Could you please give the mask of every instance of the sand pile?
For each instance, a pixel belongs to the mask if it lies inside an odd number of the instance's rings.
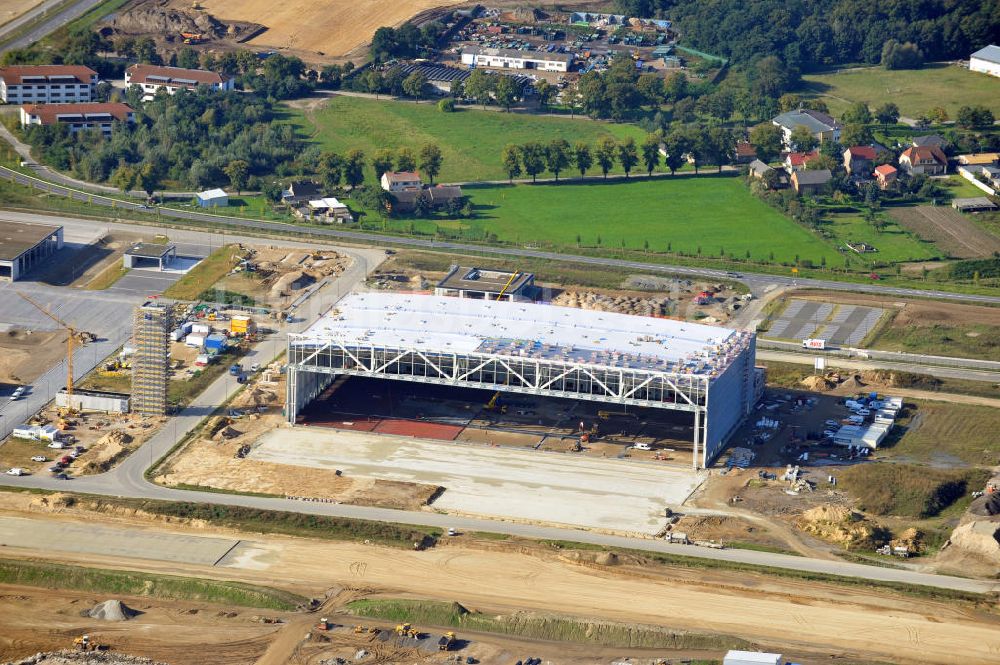
[[[39,497],[31,501],[30,508],[32,509],[53,512],[65,508],[69,508],[75,505],[76,501],[75,497],[65,494],[58,493]]]
[[[111,430],[93,445],[81,469],[84,474],[103,472],[117,461],[131,453],[130,443],[134,440],[132,436],[121,430]]]
[[[861,514],[845,507],[830,505],[821,505],[804,512],[798,522],[801,529],[822,539],[843,546],[847,549],[874,549],[888,541],[888,535],[884,528]]]
[[[94,606],[87,614],[89,617],[103,621],[116,622],[126,621],[131,619],[140,613],[128,607],[119,600],[115,599],[111,599]]]
[[[842,383],[842,387],[845,387],[849,389],[862,389],[865,385],[861,380],[859,375],[852,375]]]
[[[910,554],[915,554],[921,552],[923,548],[923,532],[911,527],[903,531],[898,538],[892,540],[889,544],[893,547],[905,547]]]
[[[226,425],[213,435],[213,440],[218,441],[227,440],[239,437],[243,433],[230,426]]]
[[[817,392],[824,391],[834,388],[836,384],[825,377],[816,375],[812,375],[803,379],[800,383],[809,390]]]
[[[950,547],[961,549],[964,553],[974,555],[1000,567],[1000,523],[986,520],[975,520],[959,526],[953,532],[950,539]]]
[[[591,292],[564,291],[554,298],[552,302],[557,305],[595,311],[613,312],[644,316],[661,316],[668,315],[672,312],[673,304],[669,297],[659,297],[643,298],[623,296],[612,296]]]

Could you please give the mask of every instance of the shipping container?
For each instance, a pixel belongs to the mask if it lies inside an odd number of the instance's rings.
[[[207,324],[194,323],[196,324],[192,324],[191,332],[195,334],[207,334],[211,333],[211,326]]]
[[[194,362],[195,366],[203,367],[208,365],[210,361],[210,357],[206,354],[202,354],[197,356]]]
[[[205,338],[204,345],[205,349],[220,351],[226,347],[226,337],[221,334],[212,334]]]
[[[204,347],[205,340],[205,336],[198,334],[189,334],[185,339],[185,345],[200,348]]]

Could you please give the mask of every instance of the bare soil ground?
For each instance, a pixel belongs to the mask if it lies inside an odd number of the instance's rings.
[[[3,25],[19,17],[37,5],[41,4],[42,0],[5,0],[2,9],[0,9],[0,25]]]
[[[234,562],[226,568],[101,556],[7,549],[11,554],[135,569],[232,579],[280,586],[315,597],[337,594],[337,586],[351,587],[357,596],[381,593],[460,602],[466,607],[487,612],[538,611],[747,637],[759,645],[795,654],[798,661],[811,664],[839,658],[921,663],[954,663],[957,657],[976,663],[1000,663],[997,637],[1000,618],[986,607],[976,608],[848,587],[762,576],[747,572],[662,567],[624,558],[616,565],[604,565],[525,541],[479,543],[458,537],[425,552],[412,552],[347,543],[267,536],[267,556],[254,561]],[[260,627],[246,625],[244,612],[233,618],[199,614],[196,634],[190,638],[188,615],[170,616],[180,628],[170,633],[169,645],[148,643],[142,655],[161,656],[160,648],[175,648],[168,662],[231,662],[236,645],[243,650],[241,664],[259,655]],[[2,612],[17,619],[18,634],[33,640],[29,628],[42,637],[68,623],[56,637],[64,640],[80,628],[71,604],[63,616],[40,604],[37,614]],[[301,641],[317,614],[290,621],[282,635],[285,651],[264,662],[319,662],[302,658]],[[532,642],[525,647],[556,662],[595,662],[573,657],[579,652],[573,647],[559,654],[549,644]],[[69,509],[59,514],[29,513],[39,520],[103,521],[107,517]],[[130,640],[142,645],[145,634],[125,634],[132,622],[113,625],[107,637],[125,639],[122,650],[137,653]],[[6,511],[31,501],[31,497],[0,496]],[[189,525],[158,522],[157,531],[190,531]],[[140,518],[120,516],[118,522],[150,524]],[[232,535],[250,541],[263,541],[259,534]],[[43,645],[32,643],[18,653],[32,653]],[[190,639],[197,649],[177,649]],[[202,527],[201,532],[223,532]],[[337,616],[334,602],[329,615]],[[30,599],[16,601],[33,606]]]
[[[65,356],[67,335],[64,331],[34,332],[19,328],[0,332],[0,383],[17,384],[29,384],[39,377],[48,368],[56,364]]]
[[[902,208],[891,208],[890,214],[900,225],[926,240],[933,241],[950,256],[958,258],[974,258],[990,256],[996,251],[1000,251],[1000,239],[980,228],[966,216],[948,207],[938,206],[917,206]]]
[[[215,284],[214,288],[250,296],[259,305],[280,308],[287,307],[303,289],[327,277],[338,275],[350,265],[351,259],[330,251],[320,254],[272,246],[253,246],[250,259],[257,269],[251,272],[244,271],[231,273],[225,276]]]

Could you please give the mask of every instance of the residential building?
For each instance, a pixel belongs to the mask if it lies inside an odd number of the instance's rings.
[[[308,205],[303,207],[308,210],[308,218],[317,218],[340,222],[354,222],[353,217],[347,205],[344,204],[334,197],[325,197],[308,201]],[[302,209],[300,207],[299,214]]]
[[[220,207],[225,207],[229,206],[228,195],[223,189],[216,188],[197,193],[196,198],[198,206],[203,208]]]
[[[0,66],[0,101],[11,104],[60,103],[76,103],[93,101],[96,86],[98,79],[97,73],[88,67],[75,65]]]
[[[791,143],[791,135],[796,127],[803,126],[807,128],[811,134],[821,142],[830,141],[839,142],[842,128],[841,124],[828,114],[810,109],[799,109],[779,114],[771,122],[782,129],[783,141],[787,148],[795,148]]]
[[[814,170],[803,170],[793,172],[791,176],[791,183],[797,193],[801,195],[813,195],[822,193],[828,190],[832,175],[831,171],[827,169],[816,169]]]
[[[755,148],[748,141],[737,141],[734,151],[734,160],[736,164],[748,164],[756,160],[757,156]]]
[[[932,146],[908,147],[899,157],[900,170],[912,176],[920,174],[933,175],[938,175],[946,173],[949,160],[939,148]]]
[[[208,70],[191,69],[143,64],[136,64],[129,67],[125,73],[125,81],[126,87],[135,85],[143,91],[142,101],[151,101],[160,89],[166,90],[168,94],[174,95],[179,89],[194,90],[201,87],[219,90],[232,90],[234,82],[232,78]]]
[[[27,272],[39,265],[45,265],[51,255],[63,247],[63,226],[40,225],[9,221],[0,221],[0,282],[18,280]]]
[[[947,140],[939,135],[933,134],[913,137],[910,144],[914,147],[937,147],[943,151],[949,144]]]
[[[796,171],[804,170],[809,162],[819,158],[820,154],[818,150],[805,153],[799,152],[791,152],[787,154],[784,163],[785,170],[790,174]]]
[[[535,277],[533,273],[501,271],[475,267],[467,267],[452,265],[448,273],[436,286],[434,295],[474,299],[503,300],[517,302],[533,302],[535,293],[534,282]]]
[[[996,77],[1000,77],[1000,46],[994,45],[989,45],[970,55],[969,71],[984,73]]]
[[[846,149],[843,154],[843,161],[845,170],[852,176],[868,178],[871,172],[877,157],[877,152],[875,148],[870,146],[853,146]]]
[[[147,302],[135,309],[134,315],[133,344],[135,351],[132,357],[132,392],[131,407],[134,412],[144,415],[165,415],[167,411],[167,394],[169,371],[169,333],[172,328],[172,308],[159,303]]]
[[[307,203],[312,200],[322,198],[322,190],[320,185],[313,181],[291,181],[287,190],[283,191],[282,196],[282,201],[287,204],[296,207]]]
[[[763,181],[767,187],[780,188],[784,188],[788,186],[788,181],[787,174],[783,171],[777,170],[755,158],[748,166],[748,174],[752,177]]]
[[[898,179],[898,171],[894,166],[887,164],[876,167],[872,173],[880,189],[885,190],[890,189]]]
[[[20,110],[20,123],[23,128],[33,125],[49,126],[54,125],[66,125],[71,133],[83,130],[97,129],[109,137],[116,122],[135,124],[135,112],[127,105],[120,103],[77,103],[75,104],[37,104],[23,105]]]
[[[454,201],[463,198],[464,194],[459,186],[438,185],[433,187],[426,187],[422,189],[409,189],[392,192],[390,208],[393,212],[404,213],[413,211],[417,208],[418,200],[422,197],[427,201],[427,205],[432,209],[437,210],[444,209]]]
[[[554,52],[534,51],[525,51],[514,49],[472,46],[462,50],[461,63],[472,68],[536,69],[540,71],[559,72],[568,72],[574,59],[572,54]]]
[[[418,173],[414,172],[398,172],[388,171],[383,174],[381,178],[381,185],[384,190],[393,193],[408,190],[419,190],[422,186],[422,182]]]

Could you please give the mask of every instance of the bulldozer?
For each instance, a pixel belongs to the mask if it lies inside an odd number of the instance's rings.
[[[455,633],[452,631],[448,631],[439,639],[438,643],[438,647],[440,651],[447,651],[451,649],[454,644],[455,640]]]
[[[90,636],[85,634],[75,638],[73,642],[74,649],[80,651],[103,651],[106,647],[90,640]]]
[[[409,623],[402,623],[404,624],[399,624],[395,627],[395,631],[397,635],[405,636],[412,629],[412,625]]]

